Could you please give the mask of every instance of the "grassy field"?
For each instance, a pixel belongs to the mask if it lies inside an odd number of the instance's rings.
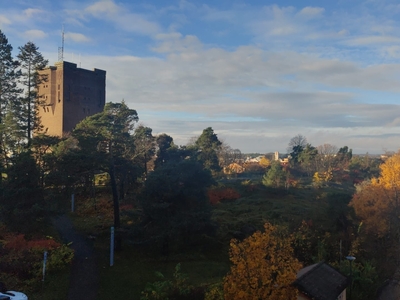
[[[293,189],[288,191],[270,189],[257,185],[251,189],[236,182],[233,186],[240,192],[241,198],[231,201],[225,201],[214,206],[212,210],[212,219],[218,226],[217,235],[209,240],[204,246],[186,253],[172,254],[167,257],[161,256],[155,249],[131,244],[126,240],[122,251],[116,253],[114,266],[109,267],[109,228],[112,224],[111,207],[105,195],[96,201],[96,210],[92,199],[77,206],[79,212],[74,215],[75,224],[79,230],[98,236],[95,245],[99,263],[100,285],[99,300],[112,299],[117,293],[121,299],[140,299],[140,294],[148,282],[153,282],[160,279],[154,273],[161,272],[167,279],[171,277],[176,265],[180,262],[182,269],[182,273],[187,274],[189,282],[195,286],[206,286],[220,282],[229,270],[230,265],[228,252],[229,248],[229,241],[240,228],[245,225],[250,225],[260,229],[266,221],[295,227],[299,226],[302,220],[311,220],[320,226],[328,228],[332,226],[329,193],[337,191],[318,189]],[[135,222],[128,217],[136,214],[127,214],[123,212],[122,218],[125,228]]]
[[[40,290],[32,294],[28,295],[29,300],[53,300],[57,299],[59,300],[66,299],[66,295],[68,295],[69,281],[69,270],[65,268],[65,270],[50,274],[46,277]]]

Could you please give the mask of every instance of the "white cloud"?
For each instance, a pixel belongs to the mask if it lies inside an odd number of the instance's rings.
[[[343,29],[338,32],[337,33],[338,36],[345,36],[349,34],[349,31],[347,29]]]
[[[399,123],[400,107],[396,101],[399,91],[400,66],[396,60],[400,55],[399,21],[379,5],[377,14],[367,5],[355,4],[350,11],[337,5],[335,9],[316,7],[283,7],[275,5],[261,7],[247,4],[219,7],[218,3],[204,5],[182,0],[177,4],[164,7],[151,7],[131,2],[105,0],[81,4],[75,3],[74,23],[69,23],[72,27],[66,35],[67,39],[84,42],[93,34],[91,21],[99,22],[101,35],[93,35],[93,40],[102,38],[111,41],[103,47],[116,56],[108,56],[106,50],[98,49],[102,56],[82,55],[83,67],[107,69],[107,100],[116,102],[125,99],[129,106],[138,110],[140,121],[153,128],[154,133],[166,132],[172,135],[179,145],[211,125],[220,138],[224,138],[231,146],[247,151],[284,151],[291,137],[299,133],[305,135],[314,146],[328,142],[339,146],[347,145],[359,152],[364,149],[376,154],[384,147],[397,150],[400,133]],[[218,40],[213,33],[224,32]],[[114,35],[120,38],[114,45]],[[136,35],[150,36],[144,38]]]
[[[35,16],[36,15],[44,13],[45,12],[39,9],[29,8],[23,11],[23,15],[28,18],[31,18]]]
[[[149,21],[145,16],[137,13],[130,12],[123,7],[118,5],[112,0],[103,0],[95,3],[85,8],[85,14],[95,17],[99,19],[105,19],[115,24],[116,27],[125,31],[145,35],[153,35],[161,31],[160,27],[157,23],[153,21]]]
[[[120,12],[122,10],[111,0],[102,0],[97,2],[96,2],[85,9],[86,11],[87,12],[98,17],[100,17],[104,15],[108,15],[113,16]]]
[[[183,38],[180,33],[172,32],[174,33],[162,34],[156,34],[155,39],[160,42],[157,46],[152,48],[153,51],[160,53],[188,52],[192,52],[193,53],[198,50],[202,49],[202,45],[196,36],[188,35]]]
[[[390,46],[388,47],[384,50],[390,57],[395,58],[400,58],[400,46]]]
[[[11,24],[11,22],[6,16],[2,15],[0,15],[0,25],[6,25]]]
[[[41,30],[29,30],[24,32],[24,36],[28,39],[32,41],[32,40],[39,39],[43,39],[47,37],[47,34]]]
[[[90,38],[89,38],[84,35],[80,33],[66,32],[65,35],[65,39],[67,40],[71,40],[75,42],[82,43],[89,42],[90,40]]]
[[[123,99],[140,113],[144,111],[148,119],[140,119],[159,132],[167,128],[170,120],[156,121],[158,113],[165,116],[169,113],[181,116],[181,120],[176,120],[176,126],[189,126],[183,130],[189,136],[188,129],[196,126],[207,127],[207,123],[216,123],[233,132],[239,131],[237,121],[252,130],[259,126],[277,128],[282,132],[289,132],[294,128],[306,133],[314,128],[326,128],[326,131],[343,128],[351,128],[361,134],[364,128],[376,128],[394,122],[400,113],[400,105],[362,103],[357,100],[372,90],[383,90],[395,93],[400,91],[395,79],[399,74],[399,68],[391,65],[373,66],[365,68],[353,63],[320,58],[292,52],[278,54],[267,52],[255,47],[241,47],[231,52],[216,48],[212,49],[201,48],[180,50],[180,45],[166,59],[144,58],[130,56],[110,58],[97,57],[91,59],[92,65],[107,70],[109,99],[116,101]],[[187,38],[172,34],[162,38],[173,38],[178,45]],[[351,91],[335,91],[336,88],[347,89]]]
[[[385,44],[400,43],[400,37],[392,36],[378,36],[374,35],[376,36],[371,36],[359,37],[351,39],[348,42],[349,45],[357,46],[362,45],[378,45]]]
[[[305,7],[298,12],[297,15],[297,16],[309,18],[313,18],[322,16],[323,12],[324,14],[325,9],[321,7],[313,7],[307,6],[309,7]]]

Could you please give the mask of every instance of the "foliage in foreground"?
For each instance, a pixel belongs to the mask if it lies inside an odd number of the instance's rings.
[[[233,264],[229,273],[224,280],[224,289],[225,299],[230,300],[241,300],[262,299],[279,300],[296,299],[297,291],[291,284],[296,278],[297,271],[301,268],[301,264],[294,256],[294,252],[291,246],[293,237],[289,236],[285,236],[274,226],[267,222],[264,226],[264,232],[258,231],[242,241],[235,240],[231,240],[230,259]]]
[[[153,300],[176,299],[204,299],[204,291],[199,291],[197,290],[187,282],[188,278],[186,274],[181,273],[181,265],[182,264],[178,263],[175,268],[172,280],[167,280],[162,273],[156,271],[156,276],[161,279],[152,283],[148,283],[145,288],[142,292],[141,300]]]
[[[179,162],[166,163],[158,168],[147,177],[144,190],[141,195],[141,202],[144,214],[146,218],[143,227],[148,232],[145,236],[149,238],[161,240],[167,245],[170,241],[186,241],[183,243],[188,243],[200,234],[206,234],[213,230],[210,227],[210,218],[211,214],[210,207],[207,196],[207,189],[213,182],[210,171],[203,169],[202,165],[195,161],[188,159]]]
[[[74,253],[67,245],[61,244],[50,238],[43,239],[27,240],[24,235],[13,235],[2,230],[2,245],[0,249],[0,281],[4,282],[9,289],[15,289],[27,291],[32,291],[41,287],[43,267],[43,261],[44,251],[48,252],[46,267],[46,273],[53,273],[62,270],[69,265],[72,261]]]

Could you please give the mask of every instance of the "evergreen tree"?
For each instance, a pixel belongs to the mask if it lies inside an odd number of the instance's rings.
[[[284,185],[286,178],[287,175],[283,169],[279,161],[273,161],[270,168],[265,174],[262,179],[262,181],[265,186],[269,186],[278,188]]]
[[[201,164],[193,159],[184,159],[180,161],[173,160],[165,163],[157,168],[149,174],[140,198],[145,218],[143,226],[146,232],[145,236],[150,239],[161,241],[165,243],[174,242],[178,245],[186,245],[198,239],[199,235],[213,233],[213,227],[211,224],[211,213],[207,196],[207,188],[214,183],[210,171],[203,168]]]
[[[40,96],[38,93],[38,86],[47,80],[46,76],[38,72],[43,70],[49,62],[44,59],[37,46],[33,42],[29,42],[19,48],[20,51],[17,57],[18,57],[22,73],[21,82],[24,87],[25,95],[21,100],[20,104],[19,115],[18,117],[23,129],[26,130],[26,135],[29,146],[31,139],[33,130],[39,128],[40,122],[38,118],[37,110],[40,103]]]
[[[26,151],[12,158],[12,163],[8,171],[8,175],[3,184],[4,189],[0,196],[0,212],[1,220],[11,229],[23,233],[33,233],[38,231],[48,220],[48,216],[46,212],[44,200],[43,191],[39,183],[39,172],[32,155],[30,151]]]
[[[119,203],[118,186],[118,179],[121,178],[121,172],[126,172],[125,166],[131,163],[134,149],[134,140],[131,134],[135,124],[138,120],[137,112],[133,109],[129,109],[125,103],[114,103],[110,102],[105,105],[103,112],[90,116],[83,120],[78,124],[72,134],[79,142],[81,162],[91,165],[92,171],[96,170],[100,170],[108,172],[110,176],[110,181],[112,190],[114,211],[114,225],[117,231],[120,227]]]
[[[221,147],[222,143],[221,143],[211,127],[207,127],[209,128],[204,129],[202,133],[196,141],[195,143],[195,147],[197,150],[197,159],[203,164],[204,168],[209,170],[213,173],[219,172],[222,169],[219,165],[218,155],[217,154]]]
[[[14,131],[18,128],[14,112],[15,104],[17,103],[19,94],[21,93],[21,89],[17,85],[20,74],[17,70],[18,66],[18,62],[12,58],[12,47],[9,43],[4,33],[0,29],[0,174],[2,173],[1,169],[9,164],[7,161],[16,144],[18,144],[12,137]]]
[[[135,152],[135,156],[134,160],[143,171],[146,178],[148,171],[147,165],[154,155],[155,151],[155,140],[152,134],[152,129],[148,127],[142,126],[144,125],[140,125],[135,129],[133,137],[134,139]]]

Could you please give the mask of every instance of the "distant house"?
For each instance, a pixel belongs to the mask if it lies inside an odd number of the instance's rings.
[[[259,163],[264,156],[259,156],[254,158],[248,157],[246,158],[245,163]]]
[[[300,270],[297,274],[297,278],[293,285],[299,290],[298,300],[346,300],[346,288],[350,283],[349,279],[331,266],[324,262],[322,262],[308,266]]]
[[[245,170],[245,168],[240,165],[236,163],[231,163],[231,164],[223,169],[224,174],[239,174],[244,172]]]
[[[281,164],[281,165],[285,166],[289,164],[289,157],[287,156],[281,158],[281,157],[278,151],[274,152],[274,159],[275,161],[279,161]]]

